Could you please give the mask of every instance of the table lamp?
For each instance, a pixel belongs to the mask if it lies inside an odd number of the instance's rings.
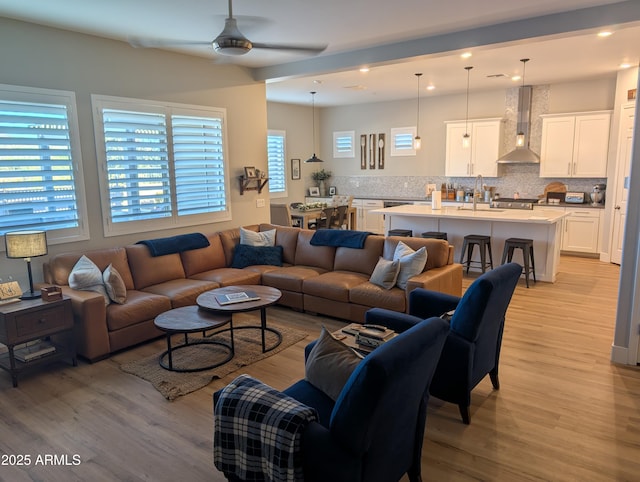
[[[34,257],[46,255],[48,252],[46,236],[46,232],[42,231],[16,231],[5,233],[5,240],[6,254],[7,258],[22,258],[27,262],[29,282],[29,286],[30,290],[22,295],[20,299],[32,299],[40,297],[40,291],[34,292],[31,265],[31,258]]]

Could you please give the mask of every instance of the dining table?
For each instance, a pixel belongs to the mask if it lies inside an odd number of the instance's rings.
[[[309,222],[313,222],[321,216],[323,208],[314,208],[305,210],[295,209],[290,209],[291,213],[292,223],[294,226],[298,226],[308,230],[309,226]],[[353,230],[357,229],[356,214],[357,212],[355,207],[348,207],[346,219],[347,229]]]

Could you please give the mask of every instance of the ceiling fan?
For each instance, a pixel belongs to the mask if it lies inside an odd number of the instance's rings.
[[[228,0],[228,16],[225,20],[225,24],[221,33],[212,41],[171,41],[131,38],[129,39],[129,43],[135,47],[153,47],[177,45],[211,45],[216,53],[227,56],[239,56],[247,53],[254,49],[286,50],[312,54],[316,54],[325,50],[328,45],[299,45],[275,44],[254,42],[250,40],[242,34],[237,25],[237,19],[233,17],[232,4],[232,0]]]

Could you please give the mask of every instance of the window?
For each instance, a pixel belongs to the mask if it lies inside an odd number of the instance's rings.
[[[333,132],[333,158],[355,158],[355,131]]]
[[[413,142],[416,135],[416,126],[411,127],[397,128],[392,128],[390,133],[391,135],[391,139],[390,156],[415,156],[416,153]]]
[[[93,95],[92,99],[96,134],[105,236],[148,231],[181,226],[189,226],[231,219],[227,183],[225,155],[225,109],[189,106],[178,104],[158,104],[145,101]]]
[[[16,230],[47,230],[48,244],[85,240],[89,238],[83,182],[75,97],[74,92],[0,85],[0,234]]]
[[[268,157],[268,162],[269,192],[273,198],[283,197],[287,196],[285,143],[286,139],[284,131],[269,130],[267,141]]]

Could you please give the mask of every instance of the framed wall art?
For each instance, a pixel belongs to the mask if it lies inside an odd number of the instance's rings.
[[[244,167],[245,178],[255,178],[257,177],[256,168],[254,167]]]
[[[310,187],[309,190],[309,195],[312,196],[319,196],[320,194],[320,192],[319,187],[315,186],[317,187]]]
[[[301,160],[299,159],[291,159],[291,179],[293,180],[297,180],[301,179]]]

